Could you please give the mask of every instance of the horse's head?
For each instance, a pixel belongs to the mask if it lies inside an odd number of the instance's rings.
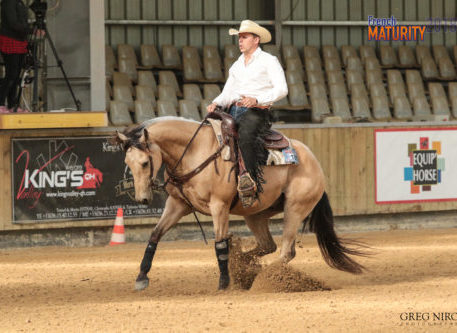
[[[121,144],[126,154],[125,158],[125,162],[130,169],[134,179],[135,195],[135,200],[144,204],[149,204],[152,200],[152,190],[151,186],[157,175],[157,173],[162,164],[162,155],[160,149],[160,147],[149,138],[149,134],[146,128],[141,128],[135,130],[124,132],[125,134],[117,132],[116,141]]]

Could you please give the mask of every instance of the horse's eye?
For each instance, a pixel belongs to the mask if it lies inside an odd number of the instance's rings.
[[[143,164],[142,162],[142,167],[145,168],[148,166],[148,162],[144,162]]]

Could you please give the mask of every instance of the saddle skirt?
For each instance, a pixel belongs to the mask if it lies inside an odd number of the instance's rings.
[[[298,157],[296,151],[292,146],[289,138],[286,137],[280,133],[270,129],[265,139],[265,147],[268,152],[268,156],[266,164],[267,166],[282,165],[298,164]],[[227,161],[233,160],[233,157],[231,149],[229,145],[225,144],[221,127],[221,120],[209,118],[207,120],[212,127],[220,146],[224,146],[221,153],[222,158]]]

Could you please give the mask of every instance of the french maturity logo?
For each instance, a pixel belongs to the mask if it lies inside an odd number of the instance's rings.
[[[370,15],[368,18],[368,40],[383,41],[415,41],[419,40],[423,41],[426,30],[426,25],[411,25],[407,26],[397,25],[397,20],[393,15],[389,18],[376,18]]]

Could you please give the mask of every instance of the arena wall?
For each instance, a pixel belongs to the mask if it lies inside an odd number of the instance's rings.
[[[405,128],[430,127],[430,124],[416,123],[390,123],[378,124],[366,123],[364,124],[344,124],[328,126],[323,124],[317,125],[280,125],[276,127],[290,137],[301,141],[308,145],[322,165],[327,181],[327,189],[335,216],[347,216],[381,214],[441,211],[451,211],[457,209],[457,201],[416,203],[410,204],[375,204],[375,167],[374,144],[374,129],[392,127]],[[0,186],[2,190],[0,206],[0,231],[17,230],[26,230],[77,227],[104,227],[112,225],[113,220],[82,220],[67,222],[53,222],[26,224],[12,224],[11,154],[11,138],[27,137],[62,136],[62,137],[111,135],[116,128],[109,128],[97,129],[69,129],[4,131],[0,132]],[[126,220],[126,225],[145,225],[158,222],[158,218],[130,218]],[[181,222],[194,222],[194,217],[189,215]],[[450,126],[442,123],[433,124],[433,127]],[[201,216],[202,221],[211,221],[210,217]],[[240,218],[232,217],[234,221]]]
[[[293,44],[299,49],[305,45],[350,45],[357,47],[368,43],[367,39],[366,22],[368,15],[379,17],[395,16],[398,20],[412,22],[428,22],[429,18],[441,19],[456,11],[457,5],[455,0],[380,1],[374,0],[248,0],[105,0],[105,27],[106,43],[114,47],[120,44],[129,44],[138,49],[141,44],[155,44],[158,48],[168,43],[180,48],[185,45],[201,46],[206,45],[218,45],[222,51],[224,44],[235,44],[235,39],[227,34],[228,26],[237,26],[240,20],[248,18],[258,21],[269,27],[273,34],[281,32],[280,44]],[[346,217],[379,214],[423,212],[454,212],[457,207],[456,201],[406,204],[387,204],[379,205],[375,204],[374,130],[379,128],[398,127],[404,128],[417,127],[449,127],[449,123],[394,123],[383,123],[314,125],[304,124],[276,126],[287,135],[304,142],[309,146],[321,163],[327,179],[327,188],[335,216]],[[55,136],[95,136],[112,134],[115,128],[98,129],[70,129],[2,131],[0,135],[0,198],[0,232],[41,230],[108,227],[112,226],[113,220],[96,220],[16,224],[12,224],[11,151],[11,138]],[[449,46],[457,44],[457,34],[436,31],[422,43],[429,45],[444,45]],[[80,65],[84,68],[84,74],[74,79],[87,89],[84,101],[88,102],[89,51],[85,49]],[[79,37],[87,44],[89,39],[87,28],[82,36],[64,33],[50,20],[51,33],[74,41]],[[125,220],[127,225],[147,226],[157,222],[158,218],[130,218]],[[87,11],[89,7],[85,5],[80,11],[81,24],[88,25]],[[182,222],[194,222],[194,217],[188,216]],[[210,217],[200,216],[203,221],[211,221]],[[74,63],[65,61],[72,69]],[[67,53],[72,54],[74,50],[70,48]],[[62,14],[60,23],[66,17]],[[169,19],[176,23],[166,23]],[[53,89],[56,94],[60,89]]]

